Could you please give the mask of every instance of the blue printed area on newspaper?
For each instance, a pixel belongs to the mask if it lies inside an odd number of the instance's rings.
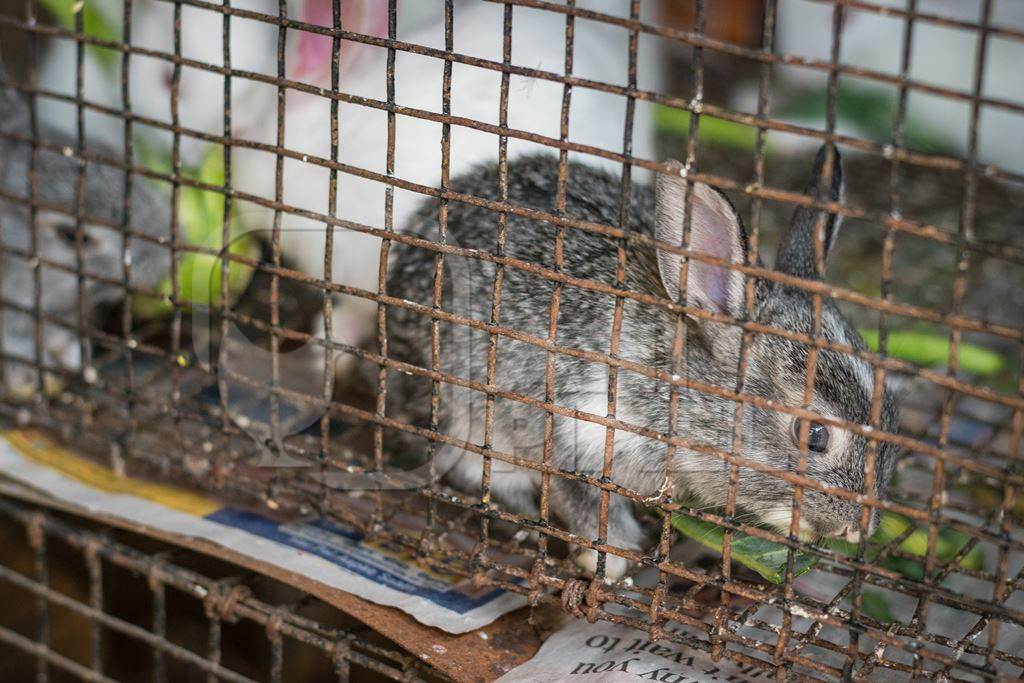
[[[406,594],[421,597],[449,610],[462,614],[486,604],[504,593],[501,589],[474,588],[468,581],[429,573],[401,559],[401,552],[362,542],[362,535],[350,528],[328,520],[320,519],[291,523],[281,523],[254,513],[230,508],[224,508],[206,516],[207,520],[246,531],[283,545],[313,554],[376,583]]]

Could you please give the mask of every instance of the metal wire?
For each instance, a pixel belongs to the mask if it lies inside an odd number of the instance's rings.
[[[0,316],[29,315],[34,322],[34,357],[19,357],[0,337],[0,418],[43,427],[117,469],[166,478],[236,501],[343,520],[373,539],[399,545],[428,566],[527,596],[532,607],[553,604],[577,616],[634,626],[651,636],[799,680],[853,680],[887,672],[910,679],[994,680],[1024,676],[1024,662],[1012,638],[1024,627],[1024,612],[1012,598],[1024,587],[1019,489],[1024,487],[1024,323],[981,314],[968,300],[994,269],[1024,270],[1024,242],[984,229],[979,196],[993,182],[1020,199],[1024,173],[983,160],[979,140],[985,111],[1024,116],[1024,102],[996,95],[985,77],[992,39],[1024,43],[1021,27],[992,25],[992,0],[981,0],[977,21],[921,10],[913,0],[898,8],[859,0],[799,0],[830,8],[829,58],[816,60],[775,50],[780,4],[761,2],[759,45],[737,45],[715,36],[704,0],[694,0],[692,26],[663,26],[644,18],[648,3],[632,0],[614,17],[567,1],[505,0],[501,5],[501,60],[456,52],[464,2],[441,2],[442,48],[399,40],[401,2],[389,0],[386,36],[366,35],[343,23],[345,1],[333,0],[330,26],[299,20],[286,0],[271,14],[204,0],[152,0],[173,6],[173,51],[132,43],[134,0],[125,0],[120,41],[89,35],[81,11],[70,29],[37,20],[35,3],[27,0],[23,16],[0,16],[0,26],[28,35],[27,79],[0,78],[0,86],[29,99],[31,128],[0,137],[29,147],[28,197],[0,190],[0,199],[26,205],[33,236],[27,248],[0,245],[0,256],[32,263],[35,290],[28,306],[0,286]],[[324,655],[340,681],[366,668],[394,680],[418,680],[428,669],[394,645],[380,645],[356,627],[330,628],[299,615],[302,605],[266,603],[253,596],[251,576],[216,577],[184,567],[179,550],[142,551],[135,540],[2,498],[0,521],[24,528],[33,559],[30,572],[0,563],[0,582],[34,599],[31,630],[0,624],[0,644],[33,663],[37,681],[59,672],[84,680],[115,680],[109,653],[115,636],[150,651],[153,680],[173,680],[183,667],[214,680],[252,680],[232,665],[225,633],[239,620],[265,629],[266,679],[290,680],[290,642],[308,644]],[[761,265],[758,248],[772,240],[771,215],[795,207],[816,209],[815,250],[818,274],[824,274],[825,224],[831,214],[856,225],[843,239],[877,246],[878,284],[870,289],[796,277]],[[633,134],[641,103],[686,115],[689,134],[664,146],[681,159],[688,188],[682,242],[671,245],[631,229],[630,205],[640,172],[679,173],[669,162],[635,156]],[[217,258],[220,290],[211,310],[220,339],[237,325],[265,338],[271,360],[269,383],[254,382],[226,365],[189,363],[190,315],[180,260],[185,254]],[[616,441],[626,434],[657,441],[668,474],[680,448],[718,459],[729,486],[724,509],[698,509],[675,498],[670,484],[653,496],[613,481]],[[883,177],[881,201],[794,192],[774,177],[770,134],[810,139]],[[702,182],[750,204],[749,245],[740,265],[690,249],[693,187]],[[179,203],[193,189],[224,197],[219,244],[230,245],[239,201],[269,211],[273,226],[262,257],[188,243]],[[77,185],[72,211],[38,197],[37,154],[66,151],[41,135],[36,107],[41,99],[75,105]],[[874,382],[870,414],[862,423],[817,413],[814,399],[819,359],[830,351],[866,362]],[[366,474],[398,481],[387,445],[393,433],[419,439],[429,463],[428,484],[402,491],[375,490],[368,518],[325,483],[332,474]],[[962,32],[978,40],[969,92],[914,78],[912,59],[922,24]],[[750,388],[751,347],[762,334],[802,344],[809,354],[801,399],[793,404]],[[966,154],[920,151],[909,141],[908,101],[919,94],[961,104],[971,110]],[[618,220],[608,225],[581,220],[566,208],[571,156],[620,165]],[[813,422],[867,442],[864,492],[825,485],[812,475],[808,440]],[[734,326],[742,334],[734,387],[710,385],[685,372],[693,323]],[[670,371],[641,364],[620,354],[624,309],[632,305],[659,308],[675,317]],[[798,537],[805,496],[823,494],[861,506],[860,537],[853,555]],[[558,155],[558,179],[549,211],[518,204],[510,192],[509,141],[525,141]],[[841,83],[851,79],[887,88],[894,94],[893,118],[885,141],[840,132]],[[841,62],[849,21],[864,16],[885,18],[903,27],[896,74]],[[434,188],[396,174],[397,124],[402,117],[439,125],[440,183]],[[953,255],[948,304],[913,301],[899,295],[909,241]],[[453,135],[486,132],[496,140],[497,194],[480,198],[455,189]],[[783,471],[744,454],[743,419],[757,409],[799,424],[793,468]],[[750,471],[787,481],[793,492],[788,534],[765,530],[739,510],[738,488]],[[744,274],[744,320],[703,309],[686,299],[687,270],[703,262]],[[603,148],[574,141],[570,124],[574,96],[582,90],[624,101],[623,140]],[[566,29],[563,68],[559,73],[525,66],[512,38],[524,12],[545,12]],[[388,127],[383,172],[344,163],[343,105],[381,111]],[[581,31],[596,23],[621,29],[628,70],[620,85],[585,78],[576,50]],[[518,77],[561,87],[558,137],[514,127],[508,100]],[[563,304],[580,290],[615,302],[608,338],[592,349],[566,343],[559,320]],[[824,126],[820,130],[775,116],[783,67],[825,78]],[[217,76],[223,81],[220,134],[182,126],[180,87],[183,68]],[[699,442],[679,426],[679,399],[689,391],[733,403],[729,446]],[[556,361],[568,358],[607,368],[607,397],[597,412],[558,404]],[[630,289],[627,256],[637,246],[681,256],[679,300]],[[667,386],[669,418],[664,432],[620,418],[620,376],[629,373]],[[482,320],[445,308],[452,264],[469,259],[493,266],[488,313]],[[812,306],[809,334],[755,321],[756,289],[766,282],[804,291]],[[376,287],[335,283],[335,234],[343,229],[380,241]],[[599,428],[604,437],[600,472],[570,472],[555,465],[556,419]],[[396,96],[396,59],[405,55],[442,62],[438,112],[406,106]],[[328,156],[310,155],[285,138],[293,94],[322,99],[330,109]],[[459,116],[452,105],[456,66],[501,74],[494,123]],[[132,111],[131,64],[156,59],[170,68],[170,122]],[[513,275],[552,288],[542,332],[515,329],[502,314],[503,292]],[[431,291],[416,303],[389,292],[387,267],[395,246],[428,251],[434,264]],[[685,87],[662,93],[642,88],[640,45],[650,39],[687,52]],[[299,272],[282,251],[282,220],[293,216],[321,223],[326,235],[322,272]],[[231,109],[236,86],[274,88],[276,127],[273,143],[247,138]],[[502,448],[494,422],[507,401],[543,414],[543,443],[536,458]],[[274,75],[234,68],[230,40],[242,20],[276,29]],[[389,347],[388,310],[421,315],[431,327],[429,362],[422,367],[394,358]],[[682,515],[723,528],[721,556],[709,567],[678,560],[673,517]],[[529,396],[502,385],[497,367],[511,342],[544,352],[544,395]],[[386,52],[384,100],[344,91],[342,55],[356,46]],[[170,186],[172,212],[167,239],[132,228],[132,185],[151,181]],[[642,552],[609,542],[609,519],[619,503],[656,508],[657,544]],[[330,88],[289,78],[288,42],[303,33],[331,41]],[[445,370],[442,331],[456,326],[487,338],[485,377],[466,378]],[[600,491],[593,534],[574,534],[556,519],[550,500],[565,481]],[[913,210],[916,178],[930,172],[957,179],[956,230]],[[748,174],[709,158],[702,137],[711,120],[738,125],[754,139]],[[74,95],[40,87],[36,73],[38,40],[75,42]],[[609,282],[577,277],[566,269],[566,256],[585,233],[614,242],[616,271]],[[97,165],[120,170],[126,188],[118,221],[86,214],[86,170]],[[375,303],[374,346],[339,342],[332,318],[339,293]],[[119,55],[121,107],[86,99],[84,56],[98,47]],[[341,188],[352,177],[385,187],[382,225],[349,221],[336,209]],[[220,66],[183,55],[182,9],[222,21]],[[940,367],[921,367],[895,355],[894,333],[911,325],[939,330],[948,340]],[[478,394],[484,407],[479,440],[462,439],[442,430],[447,386]],[[387,414],[395,372],[430,383],[428,426],[413,425]],[[526,261],[507,249],[507,226],[514,216],[553,226],[553,251],[545,264]],[[780,585],[761,580],[736,559],[739,534],[780,544],[787,557]],[[824,334],[824,307],[829,300],[876,322],[877,352]],[[147,576],[148,610],[133,622],[114,612],[106,585],[113,567]],[[38,223],[43,210],[69,214],[78,230],[73,266],[43,256]],[[323,350],[324,372],[309,394],[288,388],[280,355],[302,343]],[[171,258],[169,294],[135,282],[129,252],[139,242],[156,242]],[[536,515],[509,510],[493,496],[496,479],[515,467],[531,472],[540,488]],[[757,76],[756,112],[744,112],[710,93],[719,62]],[[454,490],[438,474],[434,455],[453,446],[483,461],[477,493]],[[437,238],[406,234],[394,219],[396,189],[437,205]],[[85,272],[84,225],[121,235],[121,273]],[[326,172],[326,212],[288,205],[289,163]],[[1012,389],[963,371],[961,354],[969,343],[999,349],[1016,379]],[[272,199],[239,189],[236,150],[274,155]],[[465,204],[493,215],[493,243],[465,247],[451,237],[450,215]],[[182,141],[221,146],[224,184],[195,179],[183,170]],[[899,430],[883,426],[883,386],[895,374],[920,387]],[[45,276],[52,270],[78,279],[74,321],[44,311]],[[76,597],[54,589],[54,543],[81,554],[87,591]],[[55,606],[86,620],[87,657],[74,658],[56,648]],[[265,443],[253,443],[227,407],[255,393],[268,398]],[[87,144],[86,115],[98,113],[122,120],[124,155],[106,153]],[[45,329],[72,330],[86,365],[68,370],[45,361]],[[171,617],[184,599],[203,603],[202,644],[191,649],[175,640]],[[170,135],[169,172],[139,163],[134,132],[143,127]],[[872,493],[878,454],[888,444],[906,451],[898,485],[885,499]],[[93,321],[86,284],[116,285],[126,298],[113,323]],[[299,290],[315,290],[323,330],[288,323],[288,298]],[[233,305],[232,270],[245,265],[265,290],[264,307]],[[904,516],[912,526],[880,545],[867,539],[872,510]],[[377,383],[370,395],[335,382],[337,360],[368,366]],[[800,589],[796,568],[800,555],[818,559],[814,575],[841,586],[826,598]],[[610,558],[622,558],[656,575],[650,583],[606,583]],[[27,401],[2,393],[10,368],[35,368],[37,389]],[[141,296],[170,302],[168,319],[143,327],[130,304]],[[881,594],[912,603],[909,619],[887,622],[865,600]],[[285,406],[323,408],[313,430],[289,435]],[[264,447],[310,466],[268,473],[251,462]],[[565,546],[596,552],[596,575],[581,577]],[[399,512],[424,518],[424,530],[412,535],[390,524]],[[934,627],[934,614],[955,611],[965,626],[955,634]],[[473,545],[456,551],[438,540],[471,526]],[[979,424],[988,437],[968,439],[957,431],[959,420]],[[70,383],[62,394],[47,396],[47,375]],[[953,553],[940,550],[947,532],[964,537]],[[967,561],[980,552],[995,560],[979,567]],[[987,502],[972,496],[970,486],[993,493]],[[901,562],[919,567],[918,576],[894,569]]]
[[[248,576],[237,568],[221,563],[212,565],[200,555],[167,546],[155,552],[146,538],[87,523],[8,499],[0,500],[0,525],[11,542],[0,565],[0,593],[9,596],[34,596],[42,613],[54,615],[32,638],[26,637],[17,612],[0,618],[0,641],[5,647],[7,675],[18,676],[18,653],[35,656],[42,676],[52,667],[81,681],[139,680],[150,669],[154,680],[190,678],[203,673],[215,680],[241,681],[262,680],[281,681],[285,665],[305,680],[349,680],[329,675],[335,657],[365,673],[372,672],[389,680],[414,681],[444,678],[392,643],[383,643],[364,627],[339,627],[306,615],[316,614],[319,601],[293,597],[296,591],[283,591],[273,582]],[[53,641],[59,631],[78,628],[85,621],[92,639],[87,662],[79,661]],[[243,650],[244,659],[238,660],[238,640],[224,641],[219,632],[225,622],[236,628],[251,625],[247,635],[264,634],[264,644]],[[124,665],[124,653],[113,650],[113,641],[150,650],[153,655],[151,668],[131,670]],[[199,631],[205,621],[211,635],[206,653],[181,645],[189,640],[189,630]],[[135,577],[135,584],[125,581],[104,601],[104,572]],[[87,566],[87,580],[75,583],[74,562],[67,556],[77,554]],[[36,571],[28,575],[14,566],[23,556],[35,557]],[[57,546],[64,561],[45,570]],[[263,594],[287,597],[284,603],[258,598],[254,588]],[[152,594],[152,622],[147,624],[146,591]],[[295,647],[300,643],[321,654],[313,659]],[[259,665],[267,665],[269,678],[259,672]],[[125,607],[127,601],[137,601],[133,609]],[[58,590],[52,583],[71,587]],[[205,562],[204,571],[193,568]]]

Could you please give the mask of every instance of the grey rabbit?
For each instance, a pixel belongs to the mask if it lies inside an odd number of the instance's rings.
[[[642,435],[616,429],[611,480],[644,496],[657,496],[668,480],[675,495],[690,495],[703,505],[723,507],[728,496],[729,466],[715,455],[679,447],[666,473],[666,444]],[[808,358],[807,346],[774,335],[758,334],[752,341],[743,392],[790,406],[802,406]],[[868,425],[875,379],[868,363],[827,349],[818,357],[812,410],[839,419]],[[682,376],[732,391],[736,389],[742,332],[738,327],[687,315]],[[807,475],[826,485],[864,493],[868,440],[845,430],[814,422],[808,428]],[[736,264],[743,264],[749,244],[739,216],[725,196],[705,184],[693,184],[690,248]],[[560,294],[556,343],[560,346],[609,354],[616,298],[567,284]],[[676,316],[664,308],[624,298],[618,356],[671,373]],[[630,233],[648,235],[669,244],[681,244],[687,181],[679,175],[658,174],[656,188],[633,185],[627,212]],[[741,455],[780,470],[797,470],[799,421],[787,414],[748,404],[743,413]],[[547,339],[553,283],[510,265],[505,268],[498,323],[542,340]],[[609,410],[608,366],[559,353],[554,364],[553,403],[605,418]],[[447,255],[442,309],[490,323],[495,266],[493,262]],[[675,434],[729,452],[733,442],[734,402],[680,386]],[[570,163],[565,190],[565,214],[575,219],[614,226],[619,222],[620,180],[600,170]],[[562,470],[602,477],[607,427],[555,414],[551,463]],[[669,384],[620,368],[614,419],[663,434],[669,429]],[[545,410],[498,396],[494,406],[492,448],[536,460],[543,458]],[[735,270],[691,259],[685,296],[690,305],[745,320],[745,276]],[[793,486],[770,474],[741,467],[736,500],[739,513],[788,535]],[[547,352],[541,347],[498,335],[494,387],[544,401]],[[626,251],[625,289],[673,301],[679,297],[679,256],[630,238]],[[615,286],[618,240],[566,227],[563,269],[566,275]],[[811,295],[761,278],[756,284],[752,320],[773,327],[810,334],[813,324]],[[549,495],[551,509],[571,533],[598,540],[600,491],[592,485],[552,474]],[[860,505],[805,488],[801,509],[800,536],[805,539],[833,536],[859,537]],[[440,370],[484,384],[489,338],[486,331],[440,322]],[[536,155],[509,164],[509,203],[555,213],[558,160]],[[392,250],[387,294],[430,306],[434,274],[434,252],[397,243]],[[431,320],[399,305],[387,307],[388,357],[431,369]],[[438,415],[440,433],[483,445],[485,394],[443,383]],[[774,268],[799,278],[818,279],[812,234],[819,211],[799,207],[780,242]],[[549,223],[508,214],[505,255],[553,269],[557,228]],[[388,415],[424,428],[430,425],[431,380],[403,372],[388,372]],[[462,247],[494,252],[497,216],[489,209],[451,201],[447,216],[447,240]],[[494,500],[521,514],[537,515],[541,475],[494,459],[491,489]],[[435,472],[465,491],[481,491],[482,458],[453,445],[437,444]],[[606,543],[640,551],[646,538],[626,497],[611,495]],[[830,299],[823,300],[821,334],[826,340],[865,349],[862,338]],[[453,181],[453,190],[500,201],[497,169],[483,168]],[[821,187],[826,155],[820,151],[807,193],[839,201],[843,194],[841,161],[836,150],[829,188]],[[875,495],[882,495],[895,467],[896,448],[883,442],[876,458]],[[436,203],[419,211],[411,231],[438,240]],[[881,428],[893,432],[898,422],[895,396],[885,387]],[[607,554],[606,577],[616,579],[630,566],[624,558]],[[825,251],[835,243],[839,220],[831,214],[825,222]],[[586,549],[575,558],[582,568],[594,572],[597,554]]]
[[[84,298],[87,316],[98,307],[124,298],[121,220],[123,215],[125,179],[121,169],[88,161],[82,197],[85,217],[80,236],[76,228],[76,191],[80,165],[70,152],[75,142],[39,122],[39,140],[60,146],[67,154],[39,147],[36,153],[36,245],[41,262],[41,314],[56,320],[43,322],[41,363],[46,367],[76,372],[84,367],[77,326],[78,288],[76,245],[79,240],[83,244]],[[31,137],[30,115],[27,101],[18,92],[0,91],[0,188],[4,195],[0,201],[0,282],[2,348],[0,392],[25,399],[37,390],[39,378],[35,368],[35,278],[32,260],[32,229],[29,207],[30,192],[29,181],[30,143],[10,136]],[[130,228],[150,236],[157,242],[132,236],[127,256],[131,262],[133,286],[152,287],[169,274],[171,252],[166,244],[170,231],[170,207],[168,199],[142,177],[132,183]],[[57,373],[44,373],[44,388],[52,393],[62,384]],[[109,149],[89,144],[89,153],[112,158]],[[69,267],[66,271],[47,265],[47,261]]]

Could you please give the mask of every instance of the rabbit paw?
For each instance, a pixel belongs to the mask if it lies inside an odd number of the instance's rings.
[[[8,367],[5,371],[5,393],[11,398],[17,401],[28,401],[39,394],[38,374],[35,368],[26,366]],[[42,396],[53,397],[59,394],[65,386],[65,382],[63,378],[49,372],[43,372]]]
[[[43,364],[72,372],[78,372],[82,366],[81,348],[76,336],[68,330],[62,329],[56,331],[47,329],[43,352]],[[8,361],[4,370],[4,392],[15,400],[24,401],[39,395],[39,372],[30,362]],[[42,378],[42,396],[53,397],[60,393],[67,384],[66,377],[56,373],[44,371]],[[31,357],[33,353],[29,352],[24,356]]]
[[[631,567],[632,563],[627,559],[611,554],[606,554],[604,578],[606,582],[611,583],[615,582],[622,578]],[[575,558],[576,564],[589,576],[595,575],[597,571],[598,553],[592,549],[583,549]]]

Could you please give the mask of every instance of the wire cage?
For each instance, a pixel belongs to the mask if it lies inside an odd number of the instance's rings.
[[[1012,66],[1024,43],[1024,16],[1014,0],[752,0],[748,2],[529,0],[334,0],[313,11],[291,1],[122,0],[73,6],[29,0],[0,16],[6,44],[22,46],[2,77],[9,104],[0,126],[6,157],[0,248],[0,413],[8,422],[45,429],[118,472],[175,482],[242,505],[338,520],[413,554],[424,567],[464,576],[580,618],[628,624],[651,636],[787,678],[817,680],[1010,680],[1024,676],[1020,464],[1024,411],[1023,90]],[[106,613],[94,576],[103,562],[150,575],[155,616],[167,608],[167,588],[189,596],[220,584],[60,517],[3,499],[0,516],[25,526],[37,555],[51,537],[85,554],[91,597],[76,600],[47,587],[46,568],[0,567],[0,585],[31,594],[41,610],[70,608],[91,623],[92,659],[77,661],[56,650],[45,620],[30,634],[0,627],[6,649],[84,680],[106,680],[97,630],[124,632],[155,654],[194,663],[214,678],[231,678],[214,657],[168,642],[161,618],[133,627]],[[318,648],[336,663],[410,680],[424,672],[408,655],[358,639],[341,656],[322,626],[247,596],[232,613],[268,631],[273,681],[282,678],[282,634]],[[637,354],[636,319],[665,320],[656,355]],[[718,337],[731,339],[718,375],[696,367]],[[735,212],[735,240],[700,246],[721,216]],[[802,314],[765,316],[770,292],[785,292]],[[572,466],[565,434],[586,443],[588,466]],[[821,530],[814,514],[843,509],[845,524]],[[786,256],[791,224],[803,228],[804,251]],[[624,515],[644,534],[641,542],[618,534]],[[630,470],[642,464],[658,486],[637,486]],[[525,504],[509,493],[511,480],[528,482]],[[565,387],[599,377],[567,403]],[[679,215],[662,216],[674,190]],[[630,407],[648,395],[649,416]],[[759,255],[780,247],[770,267]]]
[[[2,567],[5,600],[16,607],[6,615],[0,638],[8,667],[7,681],[66,674],[77,680],[190,680],[201,676],[234,681],[269,680],[442,680],[414,656],[391,643],[384,643],[366,626],[337,619],[339,613],[306,594],[208,557],[26,504],[3,501],[3,533],[8,550]]]

